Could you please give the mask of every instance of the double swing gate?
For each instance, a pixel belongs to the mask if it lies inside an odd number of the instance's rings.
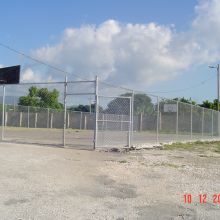
[[[89,104],[90,108],[89,113],[85,114],[80,113],[81,122],[83,129],[81,129],[71,133],[70,133],[65,124],[64,129],[64,145],[71,146],[92,148],[94,149],[100,147],[127,147],[131,146],[132,138],[132,97],[120,96],[114,96],[102,95],[99,91],[99,86],[98,77],[93,81],[76,81],[71,83],[73,84],[70,88],[69,83],[66,82],[67,88],[65,88],[64,101],[64,107],[69,103],[73,103],[77,101],[78,104],[77,97],[82,103],[82,99],[83,101],[90,100]],[[65,111],[64,121],[69,121],[68,111]],[[74,121],[74,117],[69,117],[73,119]]]

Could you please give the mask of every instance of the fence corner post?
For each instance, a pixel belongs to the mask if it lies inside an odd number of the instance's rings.
[[[93,149],[95,150],[97,146],[97,142],[98,128],[98,117],[99,105],[99,101],[98,94],[99,96],[98,90],[99,86],[98,88],[98,77],[96,74],[95,81],[95,122],[94,137],[94,144]]]
[[[179,133],[179,101],[177,101],[176,106],[177,104],[176,118],[176,138],[178,141]]]
[[[159,102],[160,104],[159,96],[157,96],[157,118],[156,133],[156,140],[158,145],[159,143],[159,126],[160,120],[159,122],[160,114],[160,109]]]
[[[64,148],[66,144],[65,141],[65,137],[66,123],[66,104],[67,90],[67,76],[65,76],[64,89],[64,116],[63,120],[64,118],[63,125],[63,146]]]
[[[134,127],[134,97],[135,93],[134,95],[134,90],[132,90],[132,94],[131,105],[131,142],[130,143],[132,147],[133,145],[133,141]]]
[[[4,140],[4,134],[5,120],[5,85],[3,85],[3,91],[2,106],[2,129],[1,140]]]

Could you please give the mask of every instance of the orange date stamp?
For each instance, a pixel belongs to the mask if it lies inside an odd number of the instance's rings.
[[[210,202],[214,204],[220,204],[220,194],[217,194],[209,195],[205,193],[206,194],[200,194],[197,196],[192,196],[192,194],[184,194],[183,196],[183,200],[185,204],[191,204],[195,202],[197,202],[201,204],[204,204],[208,202],[210,203]]]

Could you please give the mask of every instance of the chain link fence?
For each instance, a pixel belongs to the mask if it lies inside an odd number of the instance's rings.
[[[97,131],[98,136],[97,137],[97,146],[99,147],[112,146],[116,147],[125,146],[131,146],[131,97],[123,97],[121,96],[115,97],[99,96],[98,122]]]
[[[67,146],[88,149],[92,149],[95,147],[119,147],[144,146],[147,144],[155,144],[171,142],[200,140],[219,139],[219,113],[216,111],[177,101],[163,98],[140,92],[134,92],[131,90],[106,84],[98,81],[98,79],[89,81],[69,81],[63,82],[39,83],[31,83],[15,85],[4,85],[2,91],[2,102],[0,111],[1,135],[3,141],[61,146]],[[54,91],[56,92],[48,98],[51,102],[57,99],[57,104],[53,107],[44,106],[38,96],[34,99],[30,98],[31,95],[30,88],[35,87],[42,97],[47,98],[46,93]],[[33,101],[32,105],[25,105],[21,101],[23,96]],[[37,102],[41,107],[34,106]]]

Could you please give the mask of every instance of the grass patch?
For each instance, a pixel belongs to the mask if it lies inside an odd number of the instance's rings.
[[[181,167],[175,164],[162,162],[161,164],[154,165],[157,166],[169,167],[173,168],[177,168]]]
[[[122,160],[117,162],[121,163],[127,163],[127,161],[125,160]]]
[[[219,153],[220,153],[220,144],[219,144],[214,151],[214,152]]]
[[[169,144],[164,145],[163,148],[165,150],[173,150],[177,149],[180,150],[197,151],[210,151],[218,153],[220,153],[220,141],[215,141],[211,142],[207,141],[204,142],[200,141],[195,141],[197,142],[182,143],[178,143],[180,142],[174,143],[169,145]]]

